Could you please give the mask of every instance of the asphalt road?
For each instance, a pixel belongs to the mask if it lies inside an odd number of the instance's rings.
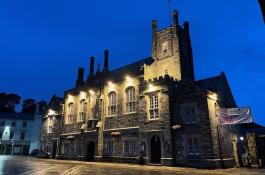
[[[104,163],[72,161],[61,160],[39,159],[28,157],[4,156],[0,156],[0,174],[7,175],[27,175],[31,174],[38,175],[95,175],[265,175],[265,169],[242,169],[236,168],[220,170],[206,170],[190,168],[175,167],[153,166],[130,165],[126,164],[122,164]]]

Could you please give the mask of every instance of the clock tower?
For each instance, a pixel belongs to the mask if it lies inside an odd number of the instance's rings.
[[[156,78],[160,76],[168,75],[178,80],[185,80],[194,81],[194,74],[193,61],[192,50],[189,31],[189,23],[187,22],[184,23],[183,27],[179,25],[178,18],[178,13],[175,9],[173,12],[173,24],[167,28],[160,30],[158,28],[157,21],[155,20],[152,21],[152,57],[155,61],[150,65],[145,65],[144,69],[145,75],[144,74],[145,80]]]

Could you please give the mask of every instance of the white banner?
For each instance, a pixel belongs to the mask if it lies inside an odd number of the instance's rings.
[[[253,121],[251,113],[251,109],[249,108],[222,108],[217,111],[218,123],[218,124],[225,125],[231,125],[245,123],[251,123]]]

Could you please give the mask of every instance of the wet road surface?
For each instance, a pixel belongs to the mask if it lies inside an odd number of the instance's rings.
[[[0,156],[0,174],[7,175],[58,175],[265,175],[265,169],[245,169],[234,168],[228,169],[210,170],[189,168],[175,167],[153,166],[146,166],[134,165],[122,164],[104,163],[73,161],[60,160],[42,159],[38,159],[30,157],[3,156],[2,156]]]

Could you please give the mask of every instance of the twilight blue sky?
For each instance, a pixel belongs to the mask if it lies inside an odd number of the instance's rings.
[[[86,67],[86,76],[90,56],[94,55],[101,63],[103,59],[103,50],[107,47],[110,51],[110,67],[115,68],[121,66],[150,55],[151,51],[151,19],[158,19],[160,28],[166,27],[169,23],[168,14],[168,0],[102,0],[98,1],[78,0],[47,0],[43,1],[29,0],[0,0],[0,92],[16,92],[24,98],[34,98],[38,100],[49,100],[53,94],[62,95],[64,91],[74,85],[78,66]],[[191,25],[191,34],[194,53],[194,59],[196,79],[200,79],[216,75],[222,71],[226,73],[236,100],[239,106],[252,106],[255,120],[260,123],[265,124],[265,113],[264,108],[265,90],[265,28],[257,0],[173,0],[173,9],[178,9],[180,13],[180,21],[188,20]]]

